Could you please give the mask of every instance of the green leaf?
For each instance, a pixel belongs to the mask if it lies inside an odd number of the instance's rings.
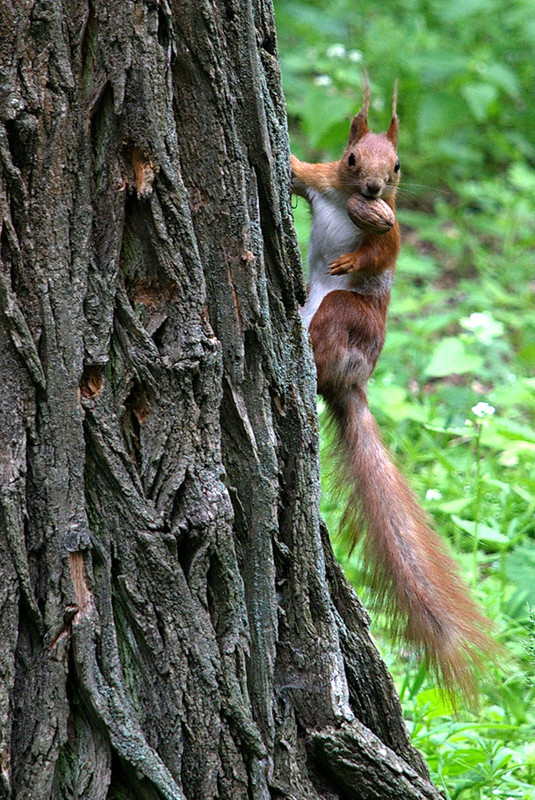
[[[509,539],[499,531],[483,523],[477,523],[472,520],[464,520],[453,514],[452,519],[460,528],[473,537],[477,536],[477,541],[485,545],[494,546],[500,550],[510,545]]]
[[[305,98],[302,124],[309,140],[309,144],[314,147],[318,147],[319,143],[333,125],[338,126],[339,120],[347,119],[346,132],[348,134],[353,103],[352,99],[333,92],[329,87],[317,86],[313,84],[309,88]],[[346,143],[343,139],[338,145],[341,152]]]
[[[488,0],[450,0],[450,2],[441,4],[439,12],[441,18],[448,23],[456,22],[467,17],[487,10],[488,6]]]
[[[414,276],[423,276],[428,279],[437,277],[439,274],[439,268],[435,259],[429,256],[414,252],[407,248],[401,251],[398,261],[398,269],[406,274]]]
[[[469,497],[467,498],[459,498],[441,503],[437,504],[437,508],[441,511],[448,514],[454,514],[463,510],[473,502],[474,498]]]
[[[425,374],[429,377],[443,377],[454,374],[474,373],[481,365],[483,359],[479,356],[467,352],[463,343],[459,338],[453,337],[446,337],[440,341],[434,351],[430,361],[425,370]]]
[[[525,539],[523,543],[517,546],[508,556],[506,564],[506,573],[509,580],[515,585],[528,593],[526,600],[531,605],[535,605],[535,543],[529,539]]]
[[[485,121],[489,118],[491,106],[496,99],[498,93],[496,87],[490,84],[482,83],[471,83],[462,87],[461,92],[469,107],[475,119],[479,122]]]
[[[506,92],[511,96],[519,96],[520,90],[518,79],[513,70],[501,63],[488,63],[480,66],[479,71],[485,78]]]
[[[495,422],[496,427],[496,431],[509,440],[520,441],[531,444],[535,444],[535,431],[530,426],[521,424],[512,420],[500,419]]]

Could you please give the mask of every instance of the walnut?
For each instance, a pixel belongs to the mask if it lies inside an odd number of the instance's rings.
[[[362,231],[379,234],[383,234],[391,230],[395,222],[395,216],[393,211],[384,200],[377,198],[369,199],[359,194],[354,194],[349,199],[346,206],[349,217]]]

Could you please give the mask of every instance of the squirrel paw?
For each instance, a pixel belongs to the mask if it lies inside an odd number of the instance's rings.
[[[354,272],[360,270],[358,255],[355,253],[347,253],[341,255],[330,264],[328,270],[329,274],[334,275],[339,275]]]

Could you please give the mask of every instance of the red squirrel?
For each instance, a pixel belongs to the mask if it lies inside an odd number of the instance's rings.
[[[349,528],[353,547],[362,534],[364,567],[376,605],[386,615],[392,635],[423,652],[428,663],[452,694],[459,692],[472,700],[475,695],[475,675],[482,664],[482,656],[494,648],[485,630],[491,626],[477,607],[438,535],[430,527],[409,486],[388,455],[367,402],[367,384],[384,344],[387,311],[396,261],[400,248],[400,234],[397,220],[386,234],[360,230],[348,216],[348,201],[356,195],[363,203],[381,198],[395,214],[396,191],[399,181],[397,95],[394,91],[391,122],[386,133],[374,134],[368,127],[369,89],[366,85],[363,109],[352,120],[348,144],[339,162],[307,164],[292,156],[292,191],[308,200],[313,214],[308,257],[310,272],[308,295],[301,314],[310,334],[317,371],[318,391],[323,397],[338,430],[337,448],[345,481],[350,486],[350,497],[344,517],[344,529]]]

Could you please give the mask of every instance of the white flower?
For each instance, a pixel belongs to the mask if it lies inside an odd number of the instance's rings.
[[[433,489],[428,489],[426,493],[426,499],[429,500],[439,500],[443,497],[440,491]]]
[[[481,312],[472,312],[470,316],[463,321],[465,327],[473,330],[480,327],[484,327],[488,325],[490,321],[490,317],[486,314]]]
[[[343,58],[346,52],[345,48],[343,44],[338,43],[332,45],[327,49],[326,53],[328,58]]]
[[[361,51],[357,50],[353,50],[349,51],[348,56],[349,60],[355,63],[362,61],[363,55]]]
[[[486,402],[481,401],[474,405],[471,410],[474,415],[480,418],[483,418],[487,416],[491,416],[495,413],[496,409],[491,405]]]
[[[323,74],[319,74],[321,75],[316,76],[313,81],[316,86],[329,86],[332,84],[332,80],[329,75]]]
[[[478,312],[473,312],[469,317],[461,319],[461,324],[465,329],[473,332],[478,340],[485,344],[490,344],[492,339],[502,335],[504,328],[502,323],[496,320],[489,314]]]
[[[499,459],[500,464],[506,467],[513,467],[518,465],[519,461],[518,455],[515,453],[510,451],[502,453]]]

